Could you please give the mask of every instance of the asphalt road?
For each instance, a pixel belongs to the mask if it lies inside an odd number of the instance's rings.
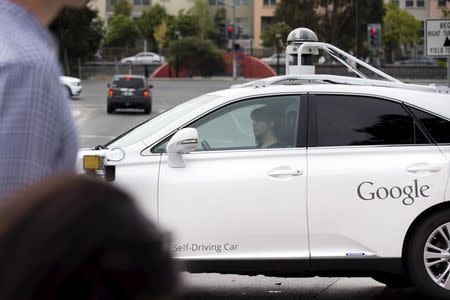
[[[391,289],[369,278],[279,278],[260,276],[248,276],[209,274],[195,274],[183,273],[184,291],[183,299],[315,299],[353,299],[357,300],[368,299],[382,300],[387,299],[405,300],[425,299],[413,289]],[[208,92],[226,88],[237,82],[226,79],[222,80],[162,80],[153,82],[153,112],[149,116],[138,110],[120,110],[110,116],[106,112],[106,105],[107,81],[95,81],[91,80],[83,81],[83,89],[82,97],[70,102],[73,114],[79,131],[81,147],[91,147],[99,144],[103,144],[118,135],[144,121],[184,101]]]
[[[232,84],[239,83],[243,81],[219,80],[162,80],[150,82],[155,86],[152,90],[153,96],[153,105],[151,115],[144,114],[142,110],[126,109],[120,109],[112,114],[107,115],[106,107],[107,81],[91,80],[82,81],[83,89],[82,96],[70,102],[72,110],[80,135],[80,146],[84,148],[103,144],[131,128],[158,114],[179,104],[185,101],[209,92],[229,88]]]

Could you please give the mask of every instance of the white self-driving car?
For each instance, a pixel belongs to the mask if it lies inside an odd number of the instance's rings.
[[[184,262],[188,271],[291,276],[370,276],[390,286],[416,285],[429,296],[444,299],[450,297],[450,196],[449,177],[450,155],[450,96],[445,88],[404,84],[358,60],[356,62],[383,76],[386,80],[295,73],[300,68],[307,73],[314,66],[301,64],[303,54],[309,55],[308,46],[339,53],[332,45],[303,40],[293,53],[298,56],[294,66],[287,65],[288,75],[270,78],[215,92],[195,98],[157,116],[101,147],[80,152],[79,171],[102,177],[122,187],[135,197],[145,213],[173,232],[172,249],[176,257]]]

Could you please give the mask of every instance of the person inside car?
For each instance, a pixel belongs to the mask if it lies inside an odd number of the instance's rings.
[[[253,132],[255,136],[256,148],[283,148],[287,147],[287,143],[283,141],[281,133],[283,127],[282,124],[282,115],[275,110],[270,108],[269,106],[264,106],[256,108],[252,111],[250,116],[252,121]]]

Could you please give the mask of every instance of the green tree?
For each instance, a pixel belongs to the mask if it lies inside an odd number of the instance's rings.
[[[382,37],[388,61],[393,62],[394,58],[394,50],[401,45],[417,43],[421,41],[421,37],[420,33],[421,27],[421,23],[417,20],[405,10],[401,10],[398,5],[392,4],[388,4],[386,7],[386,13],[383,19],[383,33]]]
[[[158,48],[160,51],[165,47],[167,40],[168,29],[168,25],[166,20],[163,20],[161,24],[158,25],[155,29],[154,38],[158,46]]]
[[[121,47],[126,46],[133,47],[135,42],[139,36],[134,20],[124,15],[118,15],[111,18],[108,25],[108,32],[105,39],[105,46],[117,46]]]
[[[281,50],[282,45],[284,44],[287,39],[288,34],[289,34],[292,29],[290,26],[283,22],[280,22],[275,24],[263,33],[262,38],[264,47],[272,47],[277,50]],[[277,38],[276,35],[278,33],[280,34],[280,38]]]
[[[198,75],[205,76],[210,76],[218,74],[223,74],[226,65],[221,51],[210,41],[206,41],[198,37],[188,37],[182,39],[173,41],[170,45],[170,49],[169,64],[171,68],[173,68],[187,71],[190,76]]]
[[[170,37],[173,41],[173,39],[177,39],[181,37],[199,36],[200,30],[199,24],[195,16],[190,15],[180,12],[176,18],[172,20],[172,24],[170,26]]]
[[[316,0],[281,0],[277,5],[275,13],[275,22],[285,22],[289,26],[294,29],[300,27],[305,27],[309,28],[314,31],[319,31],[319,15],[315,12],[316,4]]]
[[[222,6],[217,9],[214,18],[214,22],[213,20],[214,26],[213,31],[211,35],[211,39],[216,43],[216,45],[222,48],[226,46],[227,41],[226,37],[222,36],[220,36],[220,28],[222,24],[226,24],[226,9]]]
[[[98,50],[104,35],[104,29],[103,22],[98,16],[98,12],[87,7],[82,9],[74,9],[64,8],[50,26],[50,29],[58,41],[60,53],[60,57],[63,62],[66,70],[66,74],[70,74],[70,70],[76,65],[79,58],[82,62],[93,58],[93,56]]]
[[[211,17],[210,18],[209,6],[207,0],[195,0],[193,7],[189,10],[189,14],[195,17],[198,23],[199,29],[199,36],[203,39],[207,39],[212,30]]]
[[[129,17],[131,14],[131,10],[132,8],[130,4],[127,0],[119,0],[113,7],[115,16],[120,15],[124,15]]]
[[[147,10],[143,13],[141,17],[137,19],[137,25],[142,36],[150,42],[150,48],[154,51],[158,51],[158,46],[154,36],[155,32],[155,28],[160,25],[164,21],[168,21],[169,17],[166,10],[162,5],[157,4],[152,6]]]

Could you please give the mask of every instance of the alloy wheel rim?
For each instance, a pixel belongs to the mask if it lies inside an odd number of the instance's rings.
[[[441,225],[431,233],[425,245],[423,254],[425,267],[431,279],[438,285],[446,290],[450,290],[450,222]]]

